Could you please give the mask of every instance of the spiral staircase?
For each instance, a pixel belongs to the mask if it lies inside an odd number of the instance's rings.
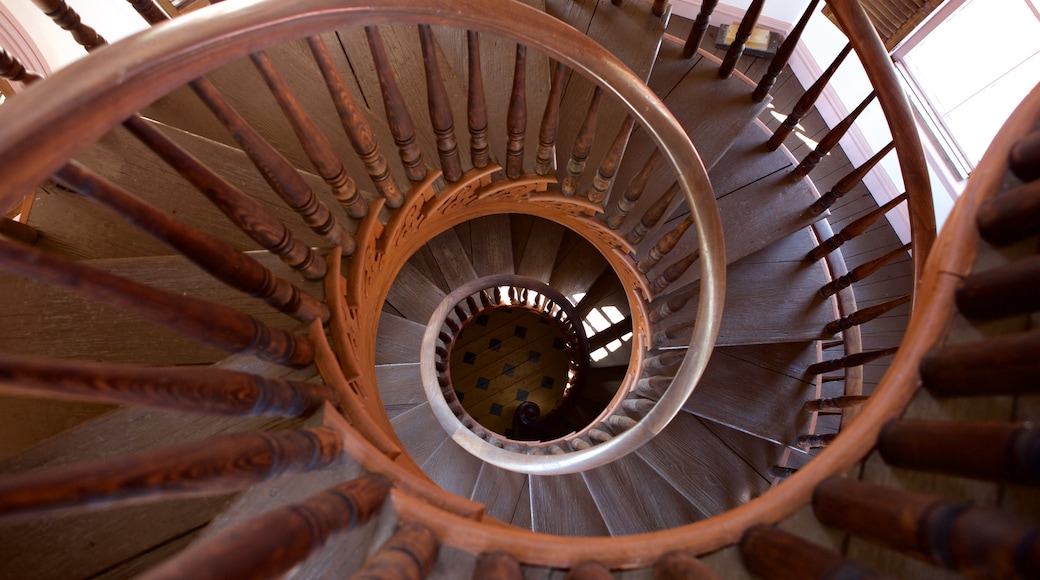
[[[39,82],[5,55],[0,73],[35,86],[0,108],[0,162],[7,180],[0,197],[9,206],[39,185],[31,228],[14,229],[33,244],[0,239],[6,324],[0,386],[6,394],[58,400],[84,421],[0,463],[0,577],[328,577],[551,578],[821,577],[934,576],[945,566],[971,576],[1030,577],[1040,573],[1038,529],[992,507],[1035,519],[1039,438],[1028,422],[1035,414],[1035,258],[1035,138],[1040,96],[1029,97],[995,143],[934,249],[920,147],[880,43],[855,1],[831,4],[872,80],[892,126],[914,228],[913,315],[891,369],[879,380],[867,362],[892,354],[870,343],[870,320],[901,336],[901,317],[879,318],[911,300],[855,283],[907,253],[905,246],[869,247],[852,238],[902,199],[839,224],[824,212],[869,170],[798,179],[824,158],[830,133],[801,165],[801,146],[763,118],[770,86],[737,72],[740,51],[697,51],[707,19],[670,29],[664,2],[508,2],[230,2],[172,20],[151,2],[131,2],[156,28],[109,48],[60,1],[39,0],[51,16],[96,54]],[[539,310],[584,384],[567,397],[565,435],[520,438],[482,425],[479,413],[503,415],[572,377],[552,375],[553,346],[531,350],[539,331],[510,322],[464,339],[494,308]],[[563,349],[569,331],[588,343]],[[690,32],[687,47],[670,38]]]

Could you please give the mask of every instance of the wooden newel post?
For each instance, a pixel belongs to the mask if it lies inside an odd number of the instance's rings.
[[[401,580],[420,580],[426,577],[433,568],[439,549],[439,542],[433,532],[421,525],[412,523],[401,526],[378,552],[366,561],[362,568],[350,576],[350,580],[382,580],[391,578]]]
[[[341,484],[312,496],[301,502],[273,510],[219,533],[205,541],[195,544],[161,566],[141,577],[150,580],[190,578],[194,580],[215,580],[233,577],[246,578],[275,577],[289,571],[314,551],[326,544],[332,534],[350,530],[368,521],[381,507],[389,491],[390,483],[385,477],[373,474]]]

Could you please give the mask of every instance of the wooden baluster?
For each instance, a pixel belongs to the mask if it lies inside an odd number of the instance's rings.
[[[656,324],[672,314],[679,312],[688,302],[692,298],[699,295],[699,285],[695,285],[690,288],[682,292],[676,293],[660,299],[661,305],[654,308],[650,313],[649,317],[651,322]]]
[[[127,0],[132,6],[149,24],[154,25],[170,19],[170,16],[168,15],[151,0]]]
[[[426,78],[427,92],[431,123],[435,134],[440,163],[444,178],[449,183],[454,183],[461,179],[462,171],[457,142],[454,130],[454,123],[450,100],[444,85],[431,30],[427,24],[418,27]]]
[[[823,298],[829,297],[854,283],[862,280],[874,273],[886,264],[897,257],[903,255],[910,250],[912,244],[907,244],[880,257],[869,261],[855,268],[848,273],[826,284],[818,290],[818,295]]]
[[[634,245],[638,245],[649,230],[657,224],[671,205],[675,197],[678,193],[680,189],[678,183],[674,183],[671,187],[648,208],[639,221],[628,235],[627,240]]]
[[[898,351],[898,347],[891,347],[882,349],[851,354],[835,359],[826,360],[810,365],[806,371],[806,375],[817,375],[841,369],[845,369],[860,366],[887,356],[893,355]]]
[[[565,576],[565,580],[613,580],[613,576],[607,566],[599,562],[587,561],[574,566]]]
[[[495,306],[496,304],[492,299],[487,290],[482,290],[479,295],[481,304],[482,304],[484,309],[489,309]]]
[[[1009,264],[972,274],[961,280],[956,289],[955,296],[958,308],[964,316],[974,319],[991,319],[1032,312],[1040,310],[1040,292],[1036,292],[1040,284],[1040,256],[1031,256]]]
[[[324,545],[332,535],[356,528],[367,522],[378,512],[389,492],[390,482],[383,475],[371,474],[352,480],[311,496],[303,501],[275,509],[226,529],[192,545],[158,567],[141,576],[146,580],[169,580],[187,578],[198,580],[216,580],[230,577],[251,578],[273,578],[282,576]]]
[[[752,0],[735,34],[734,40],[720,66],[718,74],[719,78],[724,79],[729,78],[735,69],[738,61],[743,54],[748,41],[764,7],[764,0]]]
[[[1018,178],[1025,182],[1030,182],[1040,179],[1040,131],[1035,131],[1021,139],[1013,145],[1009,153],[1009,168]]]
[[[854,326],[858,326],[875,319],[884,314],[897,307],[907,303],[911,300],[911,295],[906,295],[881,304],[862,309],[857,311],[852,314],[831,322],[825,326],[825,332],[833,335],[850,328]]]
[[[507,143],[506,176],[511,179],[517,179],[523,172],[524,150],[527,116],[526,93],[526,46],[517,43],[513,82],[507,116],[507,131],[508,139]]]
[[[669,342],[678,338],[684,334],[688,334],[695,327],[695,320],[683,323],[666,327],[661,330],[654,333],[653,338],[653,342],[654,346],[662,346]]]
[[[643,364],[643,368],[645,372],[656,371],[679,365],[685,358],[686,352],[682,350],[669,350],[655,356],[646,358]]]
[[[809,20],[816,10],[819,0],[812,0],[798,22],[778,49],[771,62],[766,73],[753,92],[752,97],[755,102],[762,102],[774,85],[779,75],[787,65],[800,39]]]
[[[29,71],[25,68],[24,64],[2,47],[0,47],[0,78],[2,78],[28,85],[43,78],[39,74]]]
[[[844,60],[852,50],[851,44],[847,44],[831,64],[797,102],[792,111],[777,129],[767,142],[768,149],[774,151],[778,149],[789,135],[798,125],[802,118],[811,111],[815,103],[833,76]]]
[[[653,0],[652,9],[652,14],[659,17],[663,15],[668,4],[668,0]]]
[[[39,240],[39,235],[36,229],[24,223],[16,221],[6,217],[0,217],[0,235],[30,245],[34,244]]]
[[[594,90],[584,121],[575,140],[565,174],[561,183],[561,190],[564,196],[570,197],[574,195],[578,184],[584,171],[587,159],[591,151],[595,135],[599,106],[603,91],[598,85]]]
[[[632,208],[643,194],[652,171],[662,155],[659,149],[655,147],[640,172],[632,179],[623,195],[618,201],[611,215],[606,221],[608,228],[616,230],[623,222]]]
[[[971,577],[1006,578],[1016,577],[1029,578],[1040,576],[1040,527],[1027,524],[1003,512],[900,489],[834,477],[818,485],[812,498],[815,515],[823,524],[841,529],[879,545],[886,546],[961,572]]]
[[[693,224],[693,215],[689,215],[674,228],[660,239],[637,264],[637,269],[644,274],[655,266],[669,253],[674,249],[684,234]]]
[[[758,576],[779,580],[799,580],[807,578],[843,578],[863,580],[884,578],[880,574],[831,550],[769,525],[758,525],[746,530],[739,543],[741,559],[749,571]]]
[[[683,57],[689,59],[697,52],[710,23],[710,18],[712,13],[718,4],[718,0],[704,0],[701,5],[683,49]]]
[[[802,179],[816,167],[821,159],[833,149],[854,123],[858,117],[874,100],[877,92],[871,92],[869,96],[858,105],[855,110],[828,132],[813,151],[809,153],[791,174],[794,179]]]
[[[133,116],[125,122],[124,126],[188,180],[234,223],[261,246],[279,257],[289,266],[299,271],[305,277],[312,280],[323,278],[327,270],[326,262],[295,237],[282,222],[261,204],[218,175],[202,162],[163,134],[151,123],[138,116]]]
[[[488,117],[481,65],[479,38],[479,33],[472,31],[467,31],[468,65],[468,95],[467,99],[468,125],[470,136],[471,159],[475,168],[485,168],[490,161],[490,149],[488,139]]]
[[[949,421],[893,420],[884,426],[879,435],[878,450],[889,465],[915,470],[937,472],[972,478],[1033,485],[1040,484],[1040,463],[1037,459],[1037,451],[1040,447],[1040,430],[1027,423],[973,423]]]
[[[400,157],[408,179],[413,182],[420,182],[425,179],[427,172],[420,149],[417,145],[413,122],[398,85],[378,29],[373,26],[366,26],[365,32],[381,89],[389,127],[399,151]]]
[[[656,404],[654,401],[648,399],[638,398],[632,398],[622,401],[622,409],[631,414],[638,416],[642,416],[649,412]]]
[[[841,396],[833,398],[825,398],[808,401],[803,405],[803,409],[809,412],[817,412],[826,413],[838,411],[839,412],[846,408],[852,408],[860,406],[870,398],[866,396]]]
[[[837,234],[820,243],[817,247],[809,252],[808,257],[811,261],[816,261],[844,245],[844,243],[862,234],[882,216],[886,214],[908,198],[906,192],[894,198],[882,206],[872,211],[848,225]]]
[[[699,250],[694,248],[694,251],[688,254],[665,269],[654,281],[652,285],[652,292],[656,295],[662,292],[669,286],[681,277],[699,258]]]
[[[788,478],[799,470],[796,468],[774,465],[769,468],[769,475],[774,478],[783,479]]]
[[[472,576],[472,580],[523,580],[523,575],[519,564],[516,559],[509,555],[504,553],[492,553],[481,555],[478,559]]]
[[[638,425],[638,421],[624,415],[616,414],[608,417],[604,424],[616,435],[633,428]]]
[[[403,524],[380,549],[364,563],[361,569],[350,576],[351,580],[380,580],[392,578],[396,580],[420,580],[427,577],[434,565],[440,546],[437,537],[431,530],[415,523]]]
[[[130,312],[199,342],[230,352],[251,354],[276,363],[299,367],[309,365],[314,359],[314,348],[306,338],[283,330],[271,328],[248,315],[222,305],[149,287],[18,243],[0,240],[0,266],[12,272],[43,282],[56,285]]]
[[[332,98],[342,125],[357,155],[361,159],[372,182],[379,194],[385,198],[387,207],[396,209],[402,205],[404,198],[392,174],[386,159],[381,152],[373,129],[359,108],[337,68],[328,49],[320,38],[310,37],[307,41]]]
[[[987,396],[1030,393],[1040,391],[1040,357],[1035,356],[1040,350],[1040,329],[961,344],[944,346],[928,353],[921,361],[920,373],[923,384],[931,393],[941,396]]]
[[[205,414],[243,416],[262,415],[296,417],[312,413],[326,401],[338,403],[338,396],[332,388],[325,385],[270,378],[209,367],[176,367],[166,368],[117,365],[11,356],[0,357],[0,391],[11,394],[126,405],[139,405]]]
[[[353,218],[362,218],[367,214],[368,204],[361,195],[354,180],[347,174],[342,162],[332,145],[306,111],[291,90],[270,59],[263,53],[253,53],[251,58],[289,122],[302,147],[323,180],[329,185],[335,198]]]
[[[279,277],[255,260],[227,243],[202,232],[178,220],[134,196],[117,185],[90,172],[75,162],[71,162],[54,175],[54,179],[60,184],[84,196],[104,204],[130,223],[135,225],[183,255],[222,282],[233,288],[259,298],[280,311],[302,321],[308,322],[318,318],[327,323],[331,315],[325,304],[291,283]]]
[[[472,295],[466,298],[467,307],[472,314],[475,315],[481,312],[482,308],[478,305],[476,297]]]
[[[89,51],[93,50],[107,44],[106,40],[92,28],[82,23],[79,15],[62,0],[32,0],[44,13],[63,29],[69,31],[75,41]]]
[[[996,246],[1005,246],[1022,240],[1040,233],[1040,181],[1035,181],[1005,191],[984,201],[976,215],[976,224],[983,239]]]
[[[543,176],[548,175],[553,168],[555,157],[555,149],[558,133],[561,103],[563,98],[565,69],[563,63],[557,62],[552,75],[550,89],[540,127],[539,136],[539,145],[536,156],[536,173]]]
[[[812,216],[820,215],[827,209],[861,182],[864,178],[886,155],[895,148],[894,141],[888,144],[862,165],[854,169],[835,184],[831,189],[812,204],[807,211],[807,215]]]
[[[828,446],[837,436],[836,434],[808,434],[806,435],[799,435],[797,442],[798,446],[806,450],[824,448]]]
[[[287,474],[307,471],[327,466],[343,452],[342,440],[336,431],[320,427],[276,433],[247,433],[222,436],[135,455],[8,476],[0,484],[0,517],[42,514],[57,510],[88,506],[115,505],[148,499],[160,500],[175,496],[224,493]]]
[[[612,188],[617,170],[624,155],[632,132],[635,125],[635,118],[627,116],[605,157],[601,163],[593,180],[593,184],[588,194],[588,199],[595,203],[602,203]]]
[[[352,235],[341,227],[327,206],[317,198],[295,167],[258,133],[247,122],[225,99],[210,82],[204,79],[197,79],[188,84],[217,117],[254,164],[274,191],[298,214],[311,229],[332,243],[341,247],[347,256],[355,250],[355,242]]]

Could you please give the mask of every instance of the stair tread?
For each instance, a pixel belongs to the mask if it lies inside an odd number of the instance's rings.
[[[377,365],[419,364],[422,338],[425,331],[425,323],[416,322],[385,312],[380,312],[379,331],[376,338],[375,361]]]
[[[563,248],[551,275],[549,285],[554,289],[570,299],[573,295],[584,292],[595,282],[599,275],[609,268],[609,264],[600,252],[593,246],[572,232],[567,232],[564,237],[568,238],[577,237],[578,241],[565,250]]]
[[[6,297],[0,309],[0,317],[6,330],[0,338],[0,351],[13,354],[152,365],[209,364],[226,357],[227,353],[193,341],[132,314],[58,288],[0,272],[0,295]],[[151,286],[229,306],[250,315],[271,327],[296,330],[300,323],[256,299],[223,284],[181,256],[152,256],[85,261],[86,265]],[[322,282],[309,282],[296,275],[276,257],[266,252],[249,254],[269,269],[320,299],[324,296]]]
[[[489,464],[483,463],[469,499],[485,504],[485,514],[505,522],[510,522],[517,511],[523,503],[522,499],[527,492],[527,475],[510,471]]]
[[[815,343],[809,342],[725,347],[716,347],[702,378],[691,396],[683,405],[683,409],[691,413],[783,445],[795,445],[799,435],[807,433],[811,414],[801,409],[804,402],[816,398],[813,378],[805,375],[805,369],[817,361]]]
[[[557,253],[565,232],[565,228],[558,224],[546,220],[536,219],[533,223],[529,235],[524,240],[517,267],[517,275],[536,279],[548,283],[551,277]],[[514,226],[513,231],[516,237],[518,230]]]
[[[500,274],[515,274],[510,215],[501,214],[481,217],[469,222],[471,239],[471,262],[476,273],[481,277]]]
[[[707,516],[712,516],[742,504],[767,490],[770,483],[717,438],[697,417],[681,412],[660,434],[636,452],[638,456],[663,477],[697,509]]]
[[[612,535],[616,536],[651,532],[686,525],[705,518],[709,515],[690,502],[666,480],[636,455],[628,455],[618,460],[582,474]]]
[[[383,406],[391,418],[426,401],[425,391],[423,387],[419,363],[397,363],[393,364],[376,364],[376,380]]]
[[[408,320],[425,325],[440,303],[447,294],[423,274],[410,262],[406,262],[399,271],[386,297],[386,301],[397,310]]]
[[[418,465],[422,465],[449,437],[433,415],[428,403],[424,403],[395,417],[391,421],[397,436],[407,452]]]
[[[426,245],[430,250],[434,259],[450,289],[456,288],[469,282],[476,280],[478,276],[469,260],[462,244],[454,229],[449,229],[429,240]]]
[[[472,493],[483,464],[481,460],[464,449],[450,438],[446,438],[443,443],[421,464],[423,471],[441,488],[453,494],[468,498]]]
[[[600,536],[611,535],[581,474],[569,474],[552,476],[531,476],[531,498],[533,509],[533,531],[559,535]],[[552,509],[544,509],[539,506],[552,506]]]

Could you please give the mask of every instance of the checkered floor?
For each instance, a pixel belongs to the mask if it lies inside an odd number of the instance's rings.
[[[450,372],[456,395],[471,416],[485,427],[510,437],[513,414],[521,402],[530,401],[537,403],[544,414],[553,408],[562,396],[567,379],[568,359],[562,338],[549,320],[529,310],[520,308],[501,308],[487,311],[471,321],[463,328],[451,352]]]

